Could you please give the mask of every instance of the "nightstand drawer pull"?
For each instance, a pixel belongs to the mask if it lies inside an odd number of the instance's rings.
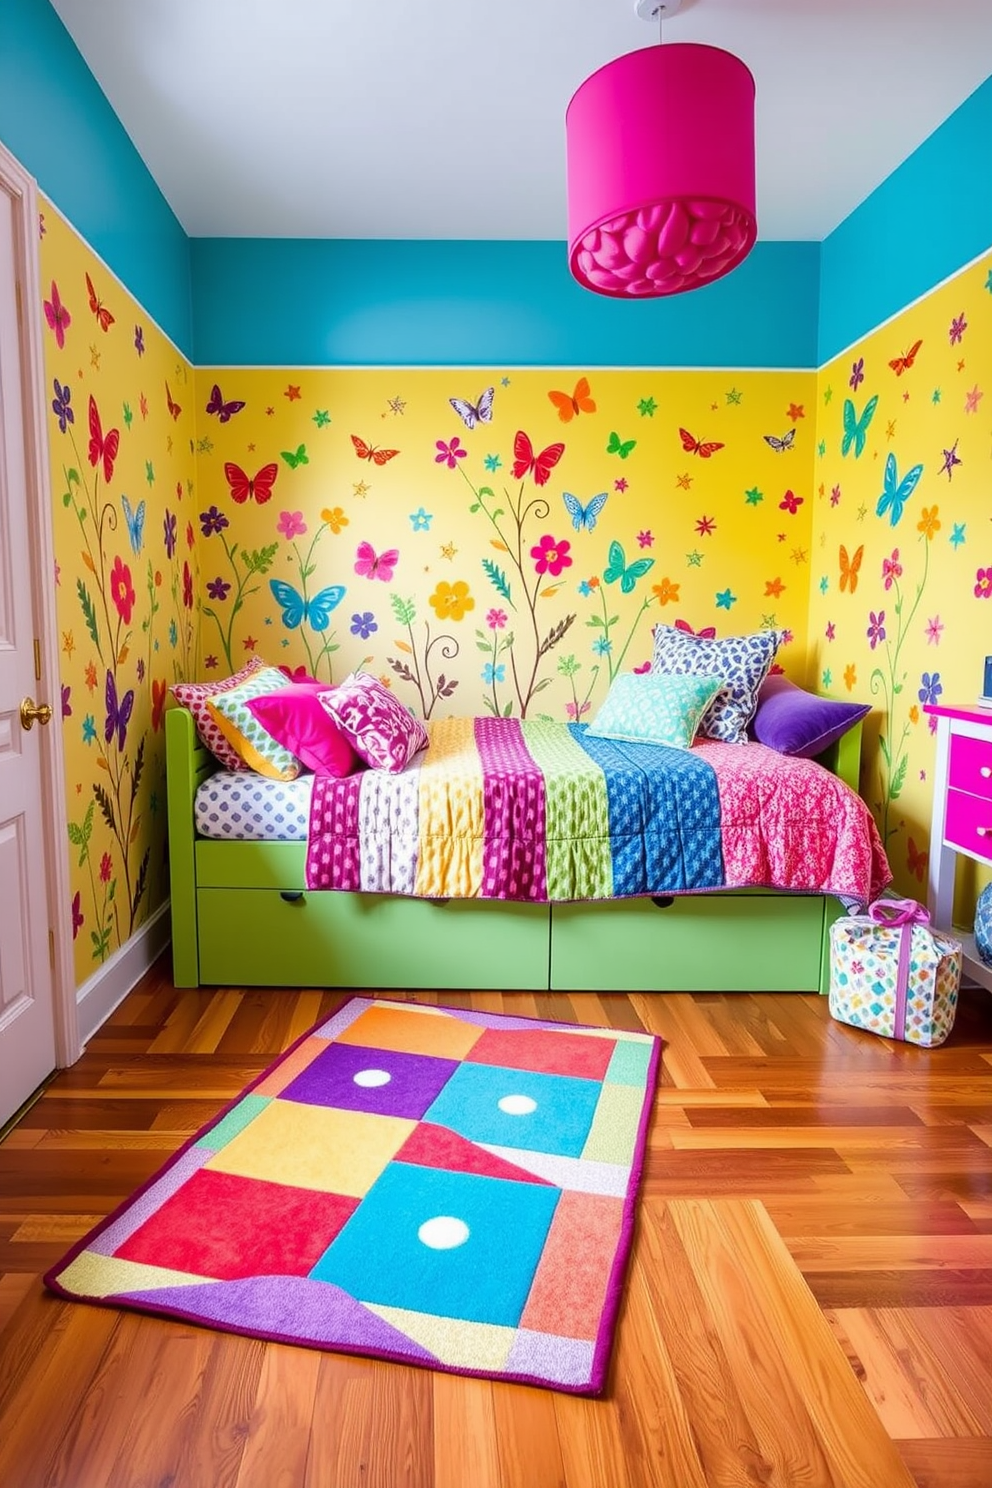
[[[983,838],[992,837],[992,827],[988,827],[978,826],[976,829],[978,835]]]
[[[982,766],[979,771],[980,775],[983,779],[988,779],[992,778],[992,766]]]

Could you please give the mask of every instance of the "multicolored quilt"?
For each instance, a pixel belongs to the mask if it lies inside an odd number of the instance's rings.
[[[661,1045],[655,1035],[357,997],[303,1038],[45,1276],[46,1285],[64,1297],[170,1316],[253,1336],[591,1394],[603,1387],[628,1248]]]
[[[706,740],[688,750],[590,737],[584,725],[497,718],[452,718],[428,724],[430,744],[399,774],[369,770],[342,780],[317,776],[311,797],[307,887],[443,898],[487,898],[537,902],[604,899],[749,887],[830,893],[867,904],[892,877],[868,807],[848,786],[813,761],[787,757],[758,744],[728,745]]]

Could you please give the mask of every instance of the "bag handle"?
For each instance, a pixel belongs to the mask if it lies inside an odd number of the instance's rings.
[[[885,926],[898,927],[916,924],[928,926],[931,918],[927,908],[914,899],[887,898],[877,900],[868,908],[868,915],[874,923]]]

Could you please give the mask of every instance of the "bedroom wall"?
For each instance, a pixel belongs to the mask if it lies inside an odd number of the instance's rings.
[[[659,621],[729,634],[780,626],[791,633],[781,661],[798,679],[805,671],[815,375],[811,372],[536,371],[500,365],[470,369],[198,369],[195,380],[199,427],[196,482],[201,541],[201,640],[206,671],[225,676],[252,654],[337,681],[359,666],[382,676],[412,708],[428,716],[493,712],[581,719],[597,709],[616,671],[649,662],[652,626]]]

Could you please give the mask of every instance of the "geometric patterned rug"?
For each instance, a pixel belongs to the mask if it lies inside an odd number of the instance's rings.
[[[46,1285],[62,1297],[157,1314],[257,1337],[591,1395],[603,1389],[628,1248],[662,1041],[647,1034],[356,997],[301,1039],[44,1276]]]

